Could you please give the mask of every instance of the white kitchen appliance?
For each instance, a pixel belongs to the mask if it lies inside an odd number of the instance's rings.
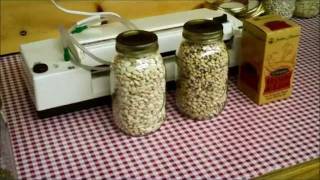
[[[56,114],[58,109],[66,112],[67,108],[80,103],[91,104],[90,100],[111,95],[112,93],[111,87],[113,82],[110,79],[109,72],[89,71],[78,66],[69,61],[64,61],[64,51],[63,44],[60,39],[47,39],[43,40],[21,45],[21,51],[23,58],[23,64],[24,76],[31,98],[35,105],[37,111],[46,116],[46,114]],[[159,50],[164,59],[166,70],[166,78],[167,82],[176,80],[177,76],[177,69],[175,61],[175,52],[182,40],[182,32],[184,23],[193,19],[212,19],[217,17],[221,18],[224,13],[228,19],[223,20],[223,30],[224,34],[223,39],[230,45],[229,49],[230,67],[237,65],[237,55],[240,44],[242,22],[231,15],[219,10],[217,11],[206,9],[199,9],[194,10],[181,12],[132,20],[131,22],[140,29],[154,32],[158,35]],[[89,28],[80,33],[71,34],[76,40],[92,53],[101,58],[111,62],[116,53],[115,48],[115,39],[117,35],[127,29],[118,22],[112,22],[105,25]],[[91,66],[101,66],[102,64],[98,63],[85,54],[81,50],[77,49],[79,61],[83,64]]]

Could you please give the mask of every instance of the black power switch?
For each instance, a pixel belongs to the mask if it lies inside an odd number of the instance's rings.
[[[33,72],[36,73],[43,73],[47,71],[48,70],[48,66],[46,64],[42,63],[38,63],[34,65],[33,68]]]

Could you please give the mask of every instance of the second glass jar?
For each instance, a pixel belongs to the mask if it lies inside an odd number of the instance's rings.
[[[177,61],[179,73],[179,77],[177,84],[176,98],[178,109],[184,114],[194,119],[203,120],[218,115],[223,109],[227,99],[228,62],[228,55],[226,47],[222,39],[223,37],[223,29],[221,23],[216,23],[211,20],[198,19],[189,21],[183,26],[183,35],[184,39],[180,46],[177,55]]]
[[[165,75],[165,67],[161,56],[158,51],[158,46],[157,37],[154,33],[140,30],[131,30],[121,33],[116,39],[116,49],[118,53],[115,57],[112,66],[112,74],[115,84],[114,92],[112,98],[112,107],[115,124],[124,132],[129,135],[135,136],[146,135],[160,128],[160,127],[165,120],[165,90],[166,86]]]

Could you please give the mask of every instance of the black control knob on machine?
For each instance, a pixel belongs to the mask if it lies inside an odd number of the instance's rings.
[[[227,16],[228,15],[224,14],[223,15],[213,18],[213,21],[217,23],[224,23],[228,22]]]
[[[47,65],[43,63],[38,63],[34,65],[33,68],[33,72],[36,73],[43,73],[47,71],[48,69],[48,65]]]

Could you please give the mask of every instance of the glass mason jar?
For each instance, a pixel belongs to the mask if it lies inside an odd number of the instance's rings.
[[[179,77],[177,83],[176,100],[177,106],[180,112],[194,119],[203,120],[218,115],[223,110],[227,97],[228,64],[228,55],[226,47],[222,39],[223,37],[223,30],[222,25],[211,20],[197,19],[199,20],[191,20],[184,24],[183,31],[183,35],[184,39],[181,44],[177,56],[177,61],[179,73]]]
[[[131,30],[119,34],[116,39],[116,49],[118,53],[115,57],[112,66],[112,78],[114,81],[114,92],[112,98],[112,103],[113,115],[115,123],[124,133],[134,136],[145,135],[159,129],[162,124],[165,120],[165,90],[166,86],[165,75],[165,67],[161,56],[158,51],[158,46],[157,37],[154,33],[140,30]]]
[[[320,1],[318,0],[296,0],[294,15],[298,17],[306,18],[310,18],[315,16],[320,13],[319,12]]]
[[[297,0],[262,0],[264,9],[267,14],[277,14],[285,17],[290,18],[292,17],[295,9],[295,1]]]

